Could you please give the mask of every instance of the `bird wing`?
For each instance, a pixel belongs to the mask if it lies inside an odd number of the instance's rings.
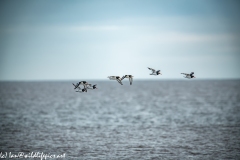
[[[81,83],[77,83],[76,86],[73,82],[72,84],[73,84],[75,88],[74,89],[78,88],[80,84]]]
[[[120,79],[116,79],[118,82],[119,83],[122,85],[123,85]]]
[[[74,87],[75,90],[76,86],[74,83],[72,83]]]
[[[106,78],[109,78],[111,80],[116,80],[116,76],[109,76]]]
[[[180,73],[186,75],[187,76],[190,74],[184,73]]]
[[[132,84],[133,78],[129,78],[130,84],[131,86]]]
[[[193,75],[194,73],[195,72],[191,72],[190,75]]]
[[[123,80],[126,76],[126,75],[122,77],[121,80]]]
[[[148,69],[152,71],[152,73],[155,73],[155,70],[151,68],[148,67]]]

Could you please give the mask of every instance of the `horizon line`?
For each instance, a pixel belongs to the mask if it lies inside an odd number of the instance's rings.
[[[19,80],[0,80],[0,82],[51,82],[55,81],[56,83],[56,81],[63,82],[72,81],[76,82],[74,81],[79,81],[79,78],[78,80],[76,79],[37,79],[21,80],[17,79]],[[134,81],[164,81],[168,80],[172,81],[176,80],[177,81],[185,80],[185,78],[171,78],[157,79],[141,78],[137,79],[134,79]],[[203,80],[240,80],[240,78],[197,78],[192,80],[198,80],[196,81]],[[85,79],[83,80],[92,81],[109,81],[109,79]]]

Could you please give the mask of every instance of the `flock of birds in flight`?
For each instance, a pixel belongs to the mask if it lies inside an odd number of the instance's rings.
[[[93,85],[88,83],[89,82],[83,81],[81,81],[77,83],[76,84],[72,83],[74,87],[74,90],[79,89],[75,92],[84,93],[82,92],[87,92],[88,89],[95,90],[93,89],[97,89],[97,84]],[[123,77],[117,76],[110,76],[106,77],[109,78],[111,80],[116,80],[119,84],[123,85],[122,82],[123,79],[128,78],[130,83],[130,85],[132,85],[133,79],[134,76],[130,75],[124,75]],[[158,75],[162,75],[160,71],[160,70],[155,71],[157,70],[148,67],[148,69],[152,71],[153,72],[149,75],[153,75],[157,76]],[[189,78],[187,79],[196,78],[194,75],[194,72],[189,73],[191,74],[184,73],[180,73],[185,75],[184,78]],[[80,86],[81,84],[83,87],[82,89]]]

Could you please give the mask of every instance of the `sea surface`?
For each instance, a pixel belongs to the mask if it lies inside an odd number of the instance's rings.
[[[89,83],[97,84],[98,90],[90,90],[86,93],[78,93],[74,91],[72,83],[77,81],[24,82],[0,82],[0,154],[2,151],[2,156],[22,152],[26,155],[35,152],[52,155],[64,155],[64,158],[57,159],[101,159],[126,160],[177,159],[181,160],[188,159],[214,159],[218,160],[235,159],[240,159],[240,80],[189,80],[185,79],[177,81],[171,80],[167,81],[133,81],[133,85],[130,86],[127,80],[123,81],[124,85],[120,85],[117,81],[98,81],[90,80]],[[8,156],[4,159],[10,159]]]

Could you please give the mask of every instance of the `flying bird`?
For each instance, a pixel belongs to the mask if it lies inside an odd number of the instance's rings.
[[[125,78],[129,78],[130,85],[132,85],[133,77],[132,75],[126,75],[122,77],[121,80],[123,80]]]
[[[87,92],[87,88],[80,89],[82,88],[80,87],[79,83],[76,84],[72,83],[75,88],[73,89],[79,89],[75,92]]]
[[[81,85],[85,86],[83,87],[86,88],[86,87],[88,83],[89,82],[83,81],[78,82],[77,84],[73,84],[75,88],[73,89],[76,89]]]
[[[184,73],[180,73],[185,75],[184,79],[185,78],[191,79],[192,78],[196,78],[193,74],[195,73],[193,72],[189,73],[191,74]]]
[[[121,81],[121,80],[120,76],[109,76],[106,78],[109,78],[111,80],[117,80],[119,84],[120,83],[122,85],[123,85]]]
[[[149,75],[157,75],[161,74],[159,69],[158,71],[157,69],[157,71],[154,69],[148,67],[148,69],[152,71],[153,72]]]

